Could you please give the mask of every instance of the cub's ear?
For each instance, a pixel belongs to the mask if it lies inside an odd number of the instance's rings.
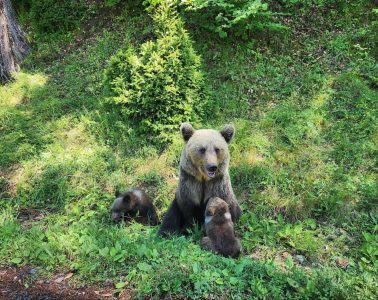
[[[207,215],[212,216],[214,216],[216,211],[216,208],[212,206],[210,206],[207,210]]]
[[[188,123],[183,123],[180,128],[180,131],[185,142],[187,142],[194,133],[195,131],[193,127]]]
[[[227,143],[229,143],[232,139],[234,135],[235,129],[234,131],[234,127],[230,124],[227,124],[220,132],[222,136],[223,136]]]
[[[123,202],[127,202],[130,201],[131,198],[130,193],[125,193],[125,194],[122,199]]]
[[[115,191],[115,196],[117,199],[120,195],[121,194],[118,189]]]

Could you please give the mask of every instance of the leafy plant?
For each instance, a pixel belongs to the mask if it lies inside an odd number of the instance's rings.
[[[367,232],[363,232],[363,235],[364,241],[361,247],[360,246],[360,250],[363,256],[361,259],[364,263],[371,265],[373,269],[378,270],[378,225],[376,225],[374,231],[371,233]]]
[[[119,4],[121,0],[105,0],[104,3],[105,1],[105,6],[110,7],[111,7],[115,6]]]
[[[268,9],[268,4],[260,0],[207,0],[203,1],[199,0],[193,0],[189,1],[181,1],[181,3],[190,14],[189,20],[193,18],[196,24],[219,34],[221,38],[226,38],[231,31],[238,36],[248,37],[246,36],[254,30],[269,29],[281,29],[286,28],[272,19],[274,14]]]
[[[315,233],[313,229],[315,229],[316,225],[314,221],[310,219],[306,222],[310,227],[312,229],[308,230],[304,229],[304,223],[298,223],[294,225],[290,224],[285,225],[283,229],[277,232],[278,237],[283,240],[290,246],[300,252],[303,252],[309,254],[314,254],[320,247],[320,240],[315,238]]]

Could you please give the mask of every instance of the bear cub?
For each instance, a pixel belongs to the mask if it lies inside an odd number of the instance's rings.
[[[208,200],[205,213],[205,223],[206,237],[202,238],[201,243],[202,248],[209,250],[221,255],[234,258],[238,257],[241,251],[241,245],[239,240],[235,236],[233,223],[231,217],[229,206],[226,202],[218,197],[213,197]]]
[[[157,215],[156,210],[153,204],[142,190],[136,189],[132,189],[122,193],[116,191],[116,198],[113,203],[111,209],[112,220],[116,222],[123,220],[129,220],[134,218],[138,222],[143,224],[156,225],[160,222]]]

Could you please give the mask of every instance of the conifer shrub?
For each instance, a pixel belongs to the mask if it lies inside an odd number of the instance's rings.
[[[105,73],[105,83],[112,93],[111,102],[115,103],[122,108],[122,112],[136,127],[139,133],[146,134],[152,137],[159,137],[159,141],[169,141],[171,132],[176,131],[180,124],[185,121],[196,121],[201,117],[204,105],[207,99],[205,89],[204,77],[201,71],[201,58],[195,51],[188,32],[184,28],[184,24],[177,14],[175,7],[163,2],[154,8],[153,16],[154,24],[154,34],[156,40],[148,41],[141,45],[139,50],[130,47],[125,50],[121,50],[110,59],[110,63]]]

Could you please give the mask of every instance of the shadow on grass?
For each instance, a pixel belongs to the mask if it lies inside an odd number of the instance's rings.
[[[156,237],[157,229],[134,223],[129,226],[111,226],[90,217],[79,221],[67,223],[65,219],[57,217],[53,220],[46,220],[49,229],[44,231],[43,226],[35,225],[26,231],[9,219],[0,230],[0,236],[3,240],[1,257],[7,257],[6,261],[14,258],[8,254],[14,251],[14,245],[22,245],[23,251],[16,251],[15,255],[20,262],[40,267],[60,267],[76,270],[75,275],[86,281],[102,281],[106,278],[115,282],[125,282],[131,287],[137,296],[188,298],[203,298],[209,293],[216,295],[231,294],[238,298],[246,298],[250,297],[275,299],[290,298],[316,298],[325,297],[332,298],[342,292],[342,284],[337,284],[340,274],[334,269],[332,274],[324,270],[313,269],[305,271],[302,267],[295,267],[292,262],[281,266],[269,261],[258,261],[246,256],[235,259],[225,258],[200,249],[198,240],[182,236],[165,239]]]
[[[90,158],[85,161],[83,166],[79,163],[72,167],[75,157],[70,157],[70,162],[64,161],[64,153],[68,151],[71,145],[75,148],[71,156],[85,156],[88,147],[99,154],[93,154],[94,164],[102,166],[107,162],[110,169],[114,168],[113,154],[121,149],[124,154],[133,156],[141,147],[145,141],[128,135],[128,129],[118,111],[103,104],[105,97],[102,84],[102,73],[108,59],[119,46],[120,35],[104,31],[94,39],[86,42],[82,47],[84,51],[76,51],[57,61],[53,60],[47,65],[41,65],[42,72],[38,73],[33,66],[16,75],[15,81],[0,88],[0,149],[1,183],[1,194],[8,193],[10,188],[9,178],[24,174],[25,164],[31,174],[19,197],[25,200],[31,197],[38,203],[47,202],[47,206],[64,206],[64,199],[71,196],[66,187],[72,185],[72,180],[69,176],[74,172],[91,168]],[[56,159],[48,161],[45,154],[54,155],[56,151],[60,151],[63,161],[56,154]],[[14,186],[20,178],[16,178],[12,184],[12,193],[15,197]],[[79,133],[75,135],[75,127],[80,127]],[[87,177],[87,182],[91,183],[92,179]],[[100,174],[92,174],[98,179]],[[113,151],[106,151],[106,146]],[[66,139],[71,139],[67,144]],[[109,152],[102,157],[105,152]]]
[[[46,124],[41,122],[40,116],[30,102],[37,95],[43,90],[46,90],[44,77],[36,75],[23,74],[18,74],[15,83],[9,84],[8,89],[2,86],[3,97],[0,108],[1,129],[0,134],[2,142],[0,145],[0,151],[2,154],[0,157],[0,165],[4,168],[9,167],[13,164],[19,163],[20,161],[37,154],[42,150],[44,145],[48,142],[44,127]],[[38,78],[40,82],[36,83],[32,81],[38,81]]]
[[[284,212],[289,218],[296,219],[311,216],[320,219],[331,217],[348,218],[355,209],[369,211],[374,208],[374,202],[378,194],[377,181],[377,144],[376,140],[378,111],[377,92],[369,87],[367,82],[357,75],[349,72],[339,76],[324,80],[323,87],[305,104],[295,102],[295,99],[281,103],[259,121],[250,123],[250,128],[245,127],[244,121],[239,122],[242,137],[236,137],[237,142],[232,147],[237,163],[232,165],[230,171],[236,192],[244,197],[249,205],[265,205],[268,210]]]

